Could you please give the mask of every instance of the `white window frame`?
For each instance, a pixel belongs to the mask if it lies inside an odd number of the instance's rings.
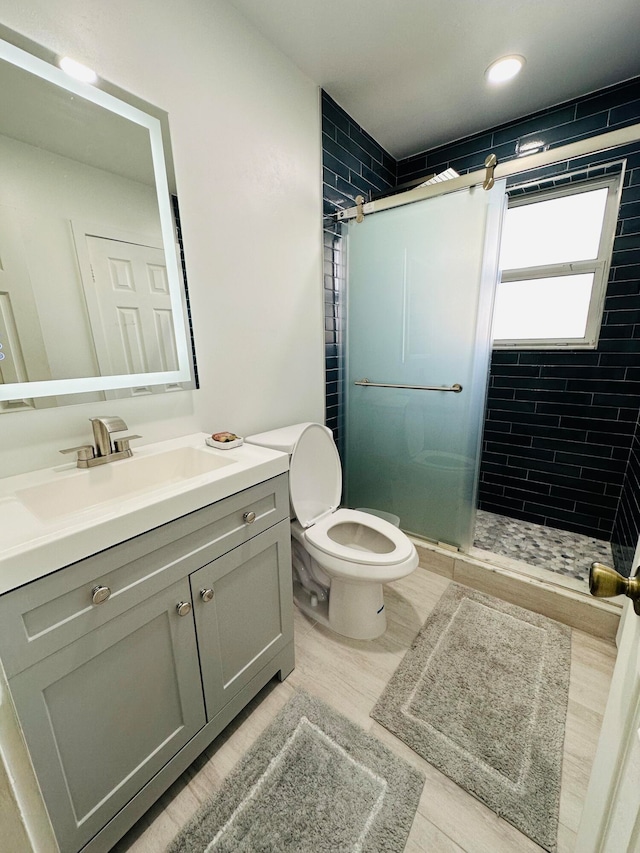
[[[536,349],[596,349],[599,339],[621,195],[624,171],[624,166],[622,172],[616,175],[570,184],[533,194],[524,194],[509,198],[508,208],[541,202],[552,199],[600,189],[606,187],[608,191],[597,259],[536,266],[501,271],[501,283],[542,278],[565,277],[571,275],[590,273],[594,275],[585,333],[582,338],[535,338],[493,339],[493,349],[527,350]]]

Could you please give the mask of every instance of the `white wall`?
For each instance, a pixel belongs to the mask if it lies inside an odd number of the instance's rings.
[[[321,166],[318,88],[255,32],[222,0],[136,0],[26,0],[21,4],[0,0],[0,22],[61,54],[68,54],[94,68],[106,79],[169,112],[201,385],[200,391],[116,401],[99,413],[89,404],[7,414],[0,418],[0,476],[58,463],[57,450],[90,438],[88,416],[116,412],[147,442],[191,432],[229,429],[244,434],[302,420],[322,420],[324,411],[321,258]]]

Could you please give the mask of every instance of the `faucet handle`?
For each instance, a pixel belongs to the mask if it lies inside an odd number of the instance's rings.
[[[114,440],[115,452],[130,451],[129,442],[135,439],[140,439],[143,437],[139,435],[129,435]]]
[[[96,455],[92,445],[81,445],[79,446],[63,449],[59,451],[62,454],[72,453],[76,452],[78,461],[92,459]]]

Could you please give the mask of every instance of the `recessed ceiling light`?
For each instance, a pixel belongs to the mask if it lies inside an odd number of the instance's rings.
[[[524,57],[517,55],[510,55],[497,60],[489,66],[485,73],[488,81],[495,84],[505,82],[516,76],[520,71],[525,63]]]
[[[61,69],[74,78],[87,83],[93,83],[97,82],[98,76],[92,69],[66,56],[60,59],[58,63]]]

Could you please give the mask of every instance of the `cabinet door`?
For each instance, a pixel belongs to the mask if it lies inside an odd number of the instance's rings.
[[[207,713],[209,720],[247,684],[255,674],[293,638],[292,585],[289,520],[284,520],[191,575],[191,584]]]
[[[184,578],[10,679],[10,687],[35,769],[62,853],[79,850],[205,724],[204,709],[192,611],[180,617],[176,605],[191,601],[188,579]]]

